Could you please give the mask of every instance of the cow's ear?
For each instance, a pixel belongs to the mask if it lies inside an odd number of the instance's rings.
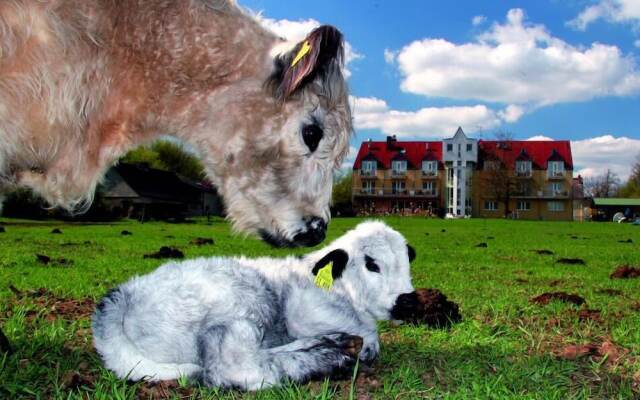
[[[285,100],[291,95],[329,67],[331,63],[343,64],[344,54],[344,42],[343,35],[334,27],[327,25],[323,25],[310,32],[304,40],[300,42],[289,52],[276,57],[275,63],[276,67],[268,83],[273,89],[276,97],[281,100]]]
[[[313,267],[312,272],[314,276],[318,276],[321,270],[331,265],[331,278],[335,280],[340,278],[346,267],[349,260],[349,257],[347,252],[341,249],[337,249],[328,253],[319,260]]]
[[[411,246],[407,244],[407,248],[409,260],[409,262],[412,262],[416,257],[416,253],[415,249]]]

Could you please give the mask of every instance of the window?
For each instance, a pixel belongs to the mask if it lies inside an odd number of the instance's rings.
[[[517,210],[520,211],[529,211],[531,208],[531,202],[529,201],[518,201],[517,206]]]
[[[559,212],[564,211],[564,203],[560,201],[552,201],[548,202],[548,210],[554,212]]]
[[[435,195],[436,193],[436,182],[432,181],[426,181],[428,182],[423,182],[422,189],[424,194],[431,195]]]
[[[422,164],[422,171],[424,175],[429,175],[433,176],[437,174],[438,165],[438,161],[423,161]]]
[[[453,144],[447,144],[447,152],[452,152],[453,150]]]
[[[564,176],[564,162],[562,161],[549,161],[548,164],[548,176],[551,177],[560,177]]]
[[[374,194],[375,192],[375,180],[365,180],[361,183],[363,184],[362,191],[363,193]]]
[[[392,175],[404,175],[406,174],[407,166],[407,161],[405,160],[394,160],[396,161],[392,161]]]
[[[550,184],[550,191],[553,196],[555,196],[561,194],[563,191],[563,184],[560,182],[554,182]]]
[[[516,161],[516,175],[519,176],[531,176],[531,170],[532,165],[531,161]]]
[[[405,187],[406,189],[405,182],[403,181],[392,181],[392,193],[395,194],[401,194],[405,192]]]
[[[469,152],[473,151],[473,144],[467,144],[467,152]]]
[[[375,160],[367,160],[362,162],[361,169],[361,175],[370,176],[376,175],[377,163]]]
[[[497,211],[497,202],[495,201],[485,201],[484,204],[484,209],[490,211]]]

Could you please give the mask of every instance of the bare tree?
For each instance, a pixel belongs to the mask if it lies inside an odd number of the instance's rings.
[[[584,186],[585,194],[590,197],[599,197],[604,198],[613,197],[617,195],[620,188],[620,180],[616,173],[615,173],[608,168],[604,174],[589,178],[584,179]]]
[[[496,201],[504,203],[504,216],[508,217],[511,212],[510,207],[510,200],[518,190],[518,181],[515,176],[509,168],[504,162],[508,153],[512,151],[513,133],[506,131],[500,131],[495,134],[497,142],[496,149],[494,154],[486,154],[483,156],[484,162],[484,180],[485,192],[490,196],[496,199]]]

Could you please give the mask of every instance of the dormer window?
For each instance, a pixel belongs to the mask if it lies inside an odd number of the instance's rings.
[[[563,177],[564,175],[564,162],[562,161],[549,161],[548,164],[548,177],[554,178],[555,177]]]
[[[366,161],[362,161],[361,170],[361,175],[368,176],[373,176],[376,174],[377,166],[377,162],[374,160],[364,160]]]
[[[430,161],[423,161],[422,164],[422,171],[423,175],[433,176],[437,175],[438,166],[438,162],[429,160]]]
[[[446,149],[447,147],[447,152],[452,152],[453,150],[453,144],[449,143],[448,142]]]
[[[516,176],[525,177],[531,176],[532,166],[532,165],[531,161],[516,161]]]
[[[403,176],[406,174],[407,168],[407,161],[405,160],[395,160],[393,161],[392,162],[392,175],[397,176]]]

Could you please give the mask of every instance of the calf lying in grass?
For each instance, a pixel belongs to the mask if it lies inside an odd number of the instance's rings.
[[[376,320],[396,319],[416,307],[416,299],[411,280],[409,263],[416,255],[402,235],[380,222],[365,222],[324,248],[301,258],[202,258],[180,263],[168,263],[148,275],[134,278],[111,292],[100,303],[93,319],[94,343],[106,366],[119,376],[134,380],[166,380],[186,376],[200,378],[205,385],[221,387],[234,387],[251,390],[277,385],[286,379],[298,382],[348,371],[358,359],[368,363],[377,357],[380,349],[376,326]]]

